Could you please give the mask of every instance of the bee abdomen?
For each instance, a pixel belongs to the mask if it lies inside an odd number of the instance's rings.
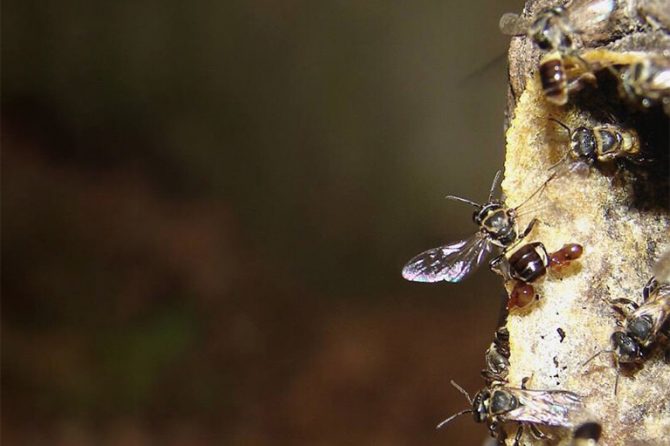
[[[509,258],[510,268],[510,273],[513,278],[527,283],[532,282],[545,274],[547,266],[549,262],[549,258],[546,250],[541,243],[531,243],[524,246],[518,250]]]
[[[615,155],[620,152],[621,152],[622,140],[620,133],[602,129],[594,129],[594,135],[597,142],[598,152],[599,157],[611,155]]]
[[[596,142],[598,159],[602,161],[606,161],[625,156],[632,156],[637,155],[640,149],[639,142],[637,135],[634,131],[629,131],[608,125],[605,125],[598,128],[594,128],[593,132]]]
[[[560,57],[548,57],[540,64],[540,76],[545,96],[549,102],[559,105],[564,105],[567,101],[567,80],[564,67]]]

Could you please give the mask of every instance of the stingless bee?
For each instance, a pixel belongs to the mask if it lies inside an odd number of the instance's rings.
[[[541,242],[535,242],[524,245],[516,251],[508,258],[503,255],[497,257],[491,261],[490,266],[493,271],[499,274],[506,280],[513,280],[517,281],[511,293],[508,303],[508,309],[523,308],[532,302],[536,296],[534,288],[531,284],[546,274],[549,269],[560,269],[566,267],[573,261],[581,257],[583,250],[582,246],[574,243],[565,245],[557,251],[550,254]]]
[[[525,34],[542,50],[557,50],[563,52],[575,50],[582,43],[602,39],[606,34],[609,19],[617,6],[616,0],[572,0],[561,6],[545,9],[538,13],[534,19],[522,18],[518,15],[513,13],[504,14],[501,18],[499,25],[502,33],[507,35],[518,36]]]
[[[621,365],[638,364],[642,362],[654,343],[663,331],[666,336],[670,336],[670,327],[666,324],[670,310],[670,284],[658,282],[654,276],[647,283],[643,290],[643,299],[641,304],[625,298],[618,299],[610,302],[614,309],[624,317],[624,321],[620,329],[615,331],[611,337],[613,350],[601,350],[591,357],[585,364],[603,353],[608,353],[613,355],[617,373],[615,384],[615,395],[617,391]]]
[[[555,105],[565,105],[568,101],[569,93],[580,90],[586,83],[595,84],[596,80],[593,67],[577,54],[577,49],[581,48],[584,42],[596,41],[605,37],[609,20],[617,5],[616,0],[575,0],[567,2],[565,6],[558,6],[541,11],[532,22],[522,19],[518,15],[510,13],[503,15],[500,21],[501,31],[505,34],[516,36],[526,34],[540,49],[550,51],[540,60],[540,78],[546,99]]]
[[[473,220],[479,227],[479,231],[469,238],[425,251],[412,258],[404,267],[401,275],[407,280],[419,282],[431,282],[446,281],[454,283],[461,281],[475,271],[487,259],[494,249],[501,249],[504,253],[512,246],[525,237],[532,229],[537,220],[533,219],[522,232],[519,232],[517,220],[522,214],[519,212],[525,204],[544,189],[553,176],[546,180],[526,201],[514,208],[507,207],[502,200],[493,198],[494,192],[497,186],[502,172],[498,171],[494,179],[487,202],[483,204],[479,204],[470,200],[454,196],[447,196],[446,198],[468,204],[474,207]]]
[[[618,73],[620,92],[625,97],[631,102],[645,109],[649,108],[657,104],[661,104],[666,114],[670,114],[670,57],[656,56],[652,56],[632,64],[624,66]]]
[[[458,416],[468,413],[473,413],[475,422],[480,423],[486,423],[492,436],[497,437],[502,436],[502,425],[507,422],[515,422],[519,423],[513,444],[518,446],[524,428],[528,428],[533,435],[539,439],[547,438],[546,434],[542,433],[536,425],[541,425],[561,427],[572,427],[575,414],[583,409],[583,404],[580,396],[572,392],[561,390],[528,390],[523,383],[521,388],[509,387],[499,383],[495,383],[479,391],[473,398],[452,380],[451,384],[465,396],[472,408],[458,412],[438,424],[438,429],[449,423]]]
[[[580,90],[588,83],[594,85],[596,84],[596,78],[592,66],[586,61],[576,54],[564,54],[559,51],[552,51],[541,58],[539,71],[540,79],[546,100],[556,105],[564,105],[568,102],[569,94]]]
[[[486,368],[481,371],[481,375],[489,385],[495,382],[506,382],[507,376],[509,372],[509,358],[511,354],[509,342],[509,332],[505,326],[498,328],[495,333],[493,341],[485,354],[485,358]]]
[[[602,434],[602,427],[599,423],[593,422],[585,422],[577,427],[574,432],[571,446],[597,446]]]
[[[556,167],[570,157],[575,163],[569,170],[576,170],[585,171],[584,167],[600,162],[606,163],[619,159],[626,159],[633,162],[642,161],[640,154],[640,139],[636,131],[631,128],[625,128],[610,124],[602,124],[590,127],[582,126],[572,129],[562,122],[553,118],[548,118],[566,130],[570,140],[569,149],[561,160],[552,167]]]

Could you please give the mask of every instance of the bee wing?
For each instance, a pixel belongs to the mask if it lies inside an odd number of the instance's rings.
[[[542,424],[552,426],[562,426],[571,427],[573,423],[573,414],[581,410],[583,407],[582,401],[580,396],[569,391],[557,390],[542,391],[540,390],[530,390],[514,388],[505,388],[509,391],[519,400],[520,404],[518,408],[504,414],[505,419],[508,420]]]
[[[647,88],[650,92],[656,93],[660,95],[667,95],[670,89],[670,59],[659,57],[654,60],[655,71]]]
[[[407,280],[418,282],[431,282],[446,281],[454,283],[462,280],[476,270],[488,257],[492,249],[492,245],[485,235],[478,232],[473,237],[450,244],[431,249],[421,253],[409,261],[402,270],[402,276]]]
[[[575,0],[566,5],[568,20],[574,31],[584,35],[592,35],[591,38],[598,38],[597,35],[603,33],[608,25],[608,21],[617,6],[617,0]]]
[[[661,282],[670,283],[670,250],[667,250],[656,263],[653,268],[653,272],[655,277]]]
[[[512,36],[518,36],[525,35],[531,22],[527,19],[525,19],[515,13],[506,13],[501,16],[499,23],[499,27],[502,34]]]
[[[670,313],[670,284],[662,284],[656,291],[651,299],[643,304],[634,312],[632,317],[636,318],[648,315],[653,322],[652,332],[655,334],[659,332],[667,320]]]

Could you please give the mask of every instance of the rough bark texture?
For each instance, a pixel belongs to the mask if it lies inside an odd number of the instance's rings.
[[[512,311],[507,318],[511,349],[509,382],[511,386],[519,386],[524,377],[531,377],[527,388],[569,390],[584,396],[586,410],[574,421],[595,420],[603,425],[602,445],[654,445],[670,443],[670,365],[664,362],[660,351],[647,360],[640,370],[621,373],[617,396],[614,392],[616,372],[611,355],[604,354],[584,365],[594,353],[611,347],[610,338],[620,319],[606,299],[627,298],[640,302],[642,289],[652,274],[653,265],[670,247],[670,202],[668,192],[668,119],[661,111],[637,112],[617,96],[616,83],[611,76],[599,76],[598,88],[588,88],[574,96],[565,107],[552,106],[544,98],[537,73],[540,51],[524,36],[512,39],[509,56],[510,74],[504,190],[508,206],[520,204],[550,176],[550,167],[562,157],[568,148],[566,132],[547,118],[556,118],[573,128],[606,121],[613,116],[635,127],[655,162],[640,167],[629,163],[622,167],[602,165],[592,167],[588,176],[566,173],[550,182],[544,194],[534,202],[542,208],[533,214],[540,222],[524,242],[541,241],[550,252],[567,243],[581,243],[584,247],[584,257],[559,274],[550,274],[535,286],[541,299],[525,311]],[[642,20],[637,11],[658,7],[658,1],[634,5],[620,4],[621,15],[613,24],[610,39],[585,46],[604,47],[617,50],[669,51],[670,39],[663,23],[667,4],[651,19]],[[570,444],[571,432],[567,429],[548,430],[554,439],[540,442],[525,433],[522,444]],[[556,3],[530,0],[523,13],[531,16],[541,9]],[[508,434],[513,438],[515,426],[510,424]]]

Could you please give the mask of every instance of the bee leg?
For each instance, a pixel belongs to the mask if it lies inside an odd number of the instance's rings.
[[[539,221],[537,218],[533,218],[520,235],[519,234],[518,241],[519,241],[523,239],[531,232],[533,228]]]
[[[625,156],[621,159],[623,159],[627,162],[633,164],[633,165],[643,167],[648,166],[656,162],[656,159],[651,157],[645,156]]]
[[[588,162],[582,160],[578,160],[574,162],[571,167],[570,165],[569,171],[576,174],[583,178],[587,178],[590,173],[591,164]]]
[[[593,85],[597,84],[595,75],[591,73],[585,73],[567,82],[567,88],[568,92],[576,92],[584,88],[587,83]]]
[[[596,85],[597,81],[596,77],[592,71],[589,63],[580,57],[575,55],[566,58],[566,75],[568,79],[567,86],[568,92],[575,92],[581,90],[587,82],[592,85]]]
[[[523,423],[519,423],[516,434],[515,435],[513,445],[515,446],[519,446],[520,444],[520,440],[523,433],[524,424]]]
[[[659,287],[659,283],[653,276],[646,284],[643,289],[643,301],[646,302],[649,298]]]
[[[639,305],[635,302],[629,299],[623,298],[618,298],[620,299],[607,300],[608,304],[612,306],[614,310],[626,318],[639,308]]]
[[[489,266],[490,270],[497,274],[501,276],[506,280],[510,279],[509,269],[509,265],[503,253],[493,259],[489,262]]]
[[[541,440],[552,438],[547,434],[546,434],[540,430],[537,426],[533,424],[529,424],[529,426],[531,433],[536,439]]]
[[[532,379],[532,375],[523,378],[521,384],[521,388],[524,390],[528,390],[527,387],[527,383]]]

